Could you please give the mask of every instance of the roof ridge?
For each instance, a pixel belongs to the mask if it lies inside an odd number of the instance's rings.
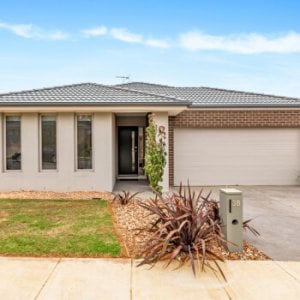
[[[195,87],[198,88],[202,88],[211,90],[215,90],[229,92],[247,94],[261,96],[271,97],[285,99],[291,100],[300,101],[300,98],[294,97],[283,96],[271,94],[262,93],[258,93],[246,91],[237,90],[221,88],[210,87],[204,86],[200,86],[202,87]],[[194,87],[181,87],[184,88],[196,88]]]
[[[175,103],[179,101],[178,100],[182,102],[189,103],[191,104],[193,102],[189,101],[175,97],[171,97],[159,94],[142,91],[136,90],[134,89],[124,88],[117,86],[110,85],[106,85],[95,83],[91,83],[89,84],[102,86],[115,90],[119,90],[132,92],[141,95],[152,96],[164,98],[170,100],[174,100]]]
[[[3,96],[5,96],[14,95],[22,93],[26,93],[40,91],[45,91],[53,89],[59,89],[63,88],[74,87],[82,85],[95,85],[95,83],[89,82],[81,82],[83,83],[67,84],[68,85],[55,86],[47,87],[22,90],[14,92],[12,92],[0,93],[1,98]]]
[[[192,104],[192,101],[190,101],[177,97],[173,97],[167,96],[163,94],[152,93],[138,90],[135,89],[125,88],[117,86],[111,86],[112,88],[122,90],[129,91],[144,95],[153,96],[161,97],[167,99],[171,100],[175,100],[175,102],[179,100],[179,101],[184,102],[188,104]]]
[[[295,101],[300,101],[300,98],[294,97],[283,96],[279,95],[263,93],[259,93],[247,91],[237,90],[222,88],[211,87],[203,86],[178,86],[164,85],[160,84],[135,81],[136,82],[131,82],[123,84],[119,84],[121,85],[125,85],[136,84],[143,84],[151,86],[165,87],[170,88],[186,88],[193,89],[191,88],[204,89],[217,90],[221,91],[246,94],[261,96],[271,97],[285,99]],[[185,100],[180,98],[176,97],[176,99]],[[158,94],[162,96],[164,95],[160,94]]]
[[[150,83],[139,81],[132,81],[134,82],[130,82],[121,84],[117,84],[116,86],[126,85],[135,84],[143,84],[155,86],[166,87],[172,88],[176,88],[176,86],[167,85],[154,83]]]

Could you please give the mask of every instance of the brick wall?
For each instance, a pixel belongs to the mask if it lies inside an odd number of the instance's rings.
[[[260,110],[244,111],[206,110],[186,110],[176,116],[169,117],[169,183],[172,187],[174,183],[174,128],[277,128],[275,127],[284,128],[293,128],[300,127],[300,110]]]

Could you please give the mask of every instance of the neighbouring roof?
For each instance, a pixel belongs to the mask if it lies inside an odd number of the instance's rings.
[[[300,107],[300,99],[295,98],[253,93],[205,87],[179,87],[139,82],[133,82],[111,86],[93,83],[84,83],[24,91],[10,93],[0,94],[0,105],[4,106],[19,105],[112,105],[171,105],[187,106],[193,108],[219,108],[234,107],[238,108],[257,107]]]
[[[300,99],[289,97],[278,96],[239,91],[205,87],[179,87],[156,84],[152,84],[140,82],[132,82],[115,86],[120,87],[133,91],[141,91],[174,98],[181,100],[191,101],[192,103],[191,107],[275,107],[296,106],[300,106]]]
[[[94,83],[80,83],[82,84],[77,84],[46,88],[24,91],[0,94],[0,105],[79,105],[156,105],[185,105],[189,104],[185,101],[176,99],[176,98],[137,91],[131,91],[127,89],[112,86],[108,86]]]

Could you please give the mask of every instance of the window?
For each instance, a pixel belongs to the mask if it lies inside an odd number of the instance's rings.
[[[54,170],[58,167],[57,166],[56,133],[56,117],[54,116],[48,116],[45,115],[41,116],[41,166],[42,170]]]
[[[5,150],[6,156],[6,170],[21,170],[21,120],[20,116],[6,116],[5,119],[5,136],[6,146]]]
[[[90,115],[77,115],[77,169],[92,169],[92,116]]]

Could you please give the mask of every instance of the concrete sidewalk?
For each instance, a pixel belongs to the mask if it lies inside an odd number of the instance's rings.
[[[133,261],[129,259],[61,259],[51,258],[47,259],[37,258],[14,258],[0,257],[0,299],[49,299],[53,300],[60,299],[144,299],[255,299],[300,299],[300,262],[250,261],[228,261],[221,266],[227,278],[227,282],[209,270],[194,277],[189,266],[176,270],[172,268],[163,269],[161,264],[150,270],[146,267],[136,268],[137,261]]]

